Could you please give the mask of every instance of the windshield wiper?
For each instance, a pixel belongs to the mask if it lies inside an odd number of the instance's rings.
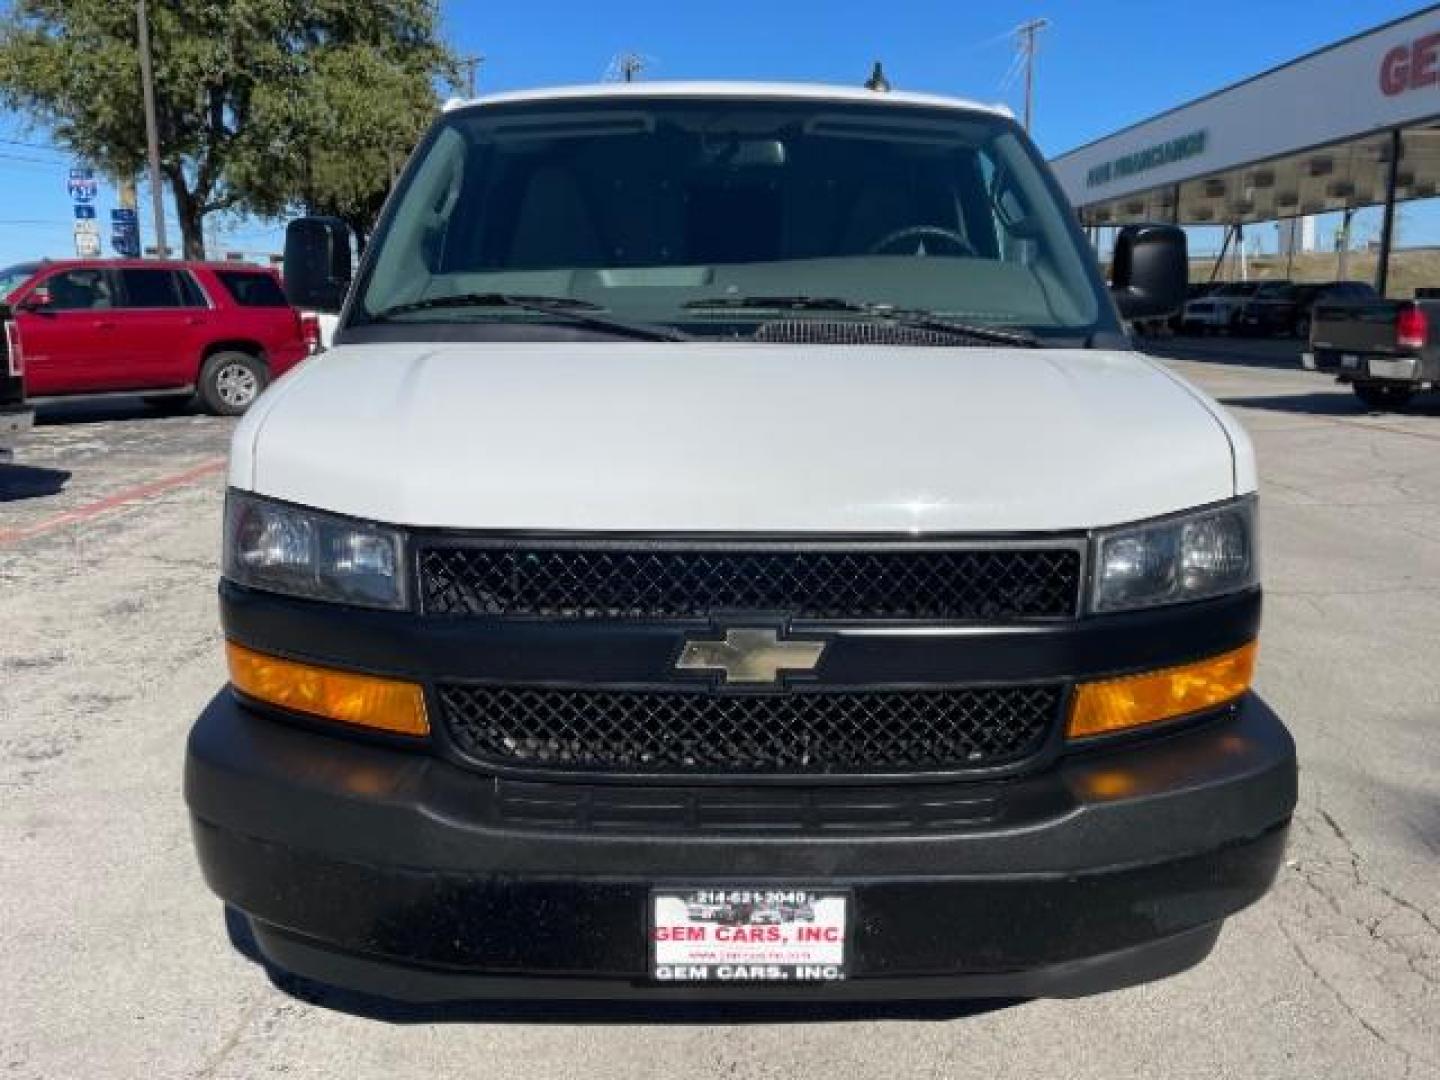
[[[885,320],[899,325],[1014,347],[1037,347],[1040,340],[1026,331],[957,322],[923,309],[907,309],[885,304],[849,300],[841,297],[783,296],[756,296],[722,297],[692,301],[684,305],[686,310],[773,310],[834,312],[858,314]]]
[[[567,297],[490,292],[486,293],[461,293],[398,304],[370,315],[372,321],[385,322],[404,314],[449,308],[511,308],[560,317],[575,324],[647,340],[682,341],[692,340],[692,336],[679,330],[656,324],[635,323],[601,314],[602,308],[588,301]]]

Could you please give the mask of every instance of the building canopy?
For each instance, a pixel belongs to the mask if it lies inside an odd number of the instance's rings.
[[[1302,216],[1383,203],[1392,178],[1396,201],[1440,194],[1440,4],[1414,14],[1345,40],[1059,156],[1051,164],[1085,225],[1111,225],[1145,221],[1232,225]]]

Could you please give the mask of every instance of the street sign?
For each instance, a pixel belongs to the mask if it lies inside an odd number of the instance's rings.
[[[98,195],[99,185],[93,174],[93,170],[72,169],[67,180],[67,190],[75,203],[92,203]]]
[[[93,219],[85,219],[74,221],[74,232],[76,236],[84,234],[98,237],[100,234],[99,222]]]
[[[77,221],[77,230],[74,235],[76,254],[78,258],[98,258],[102,253],[100,238],[98,233],[84,232],[79,231]]]
[[[89,220],[96,218],[96,209],[93,205],[78,203],[73,206],[74,216],[76,220]]]
[[[133,258],[140,256],[140,242],[138,220],[134,209],[120,208],[111,210],[111,228],[110,245],[117,255]]]

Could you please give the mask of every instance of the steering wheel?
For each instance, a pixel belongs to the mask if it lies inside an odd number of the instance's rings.
[[[954,230],[939,226],[929,225],[917,225],[903,228],[890,233],[880,239],[870,246],[867,253],[876,255],[889,253],[904,254],[908,252],[894,252],[890,250],[909,240],[923,241],[928,239],[937,240],[956,250],[959,254],[978,257],[979,253],[972,243],[962,234]]]

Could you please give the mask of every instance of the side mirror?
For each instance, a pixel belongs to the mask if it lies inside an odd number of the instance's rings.
[[[51,306],[52,298],[48,288],[41,286],[32,291],[19,305],[19,311],[39,311]]]
[[[1111,293],[1122,317],[1127,320],[1166,318],[1180,311],[1185,301],[1189,275],[1187,236],[1181,228],[1171,225],[1146,224],[1124,226],[1116,238],[1111,265]]]
[[[293,220],[287,227],[284,253],[283,278],[286,296],[293,307],[320,312],[335,313],[341,309],[352,279],[350,236],[349,228],[340,219],[323,217],[307,217]]]

